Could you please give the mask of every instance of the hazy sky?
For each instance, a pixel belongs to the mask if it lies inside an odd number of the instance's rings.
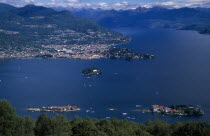
[[[210,0],[0,0],[0,2],[5,3],[6,3],[21,7],[22,6],[29,4],[33,4],[42,6],[53,7],[63,7],[70,8],[68,7],[81,8],[93,8],[112,9],[133,9],[140,6],[144,7],[161,6],[171,8],[190,7],[210,7]]]

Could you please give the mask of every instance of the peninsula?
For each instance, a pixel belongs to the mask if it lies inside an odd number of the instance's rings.
[[[113,47],[115,48],[111,48],[103,53],[105,57],[105,58],[116,59],[132,60],[147,59],[152,59],[156,56],[153,55],[145,54],[138,53],[133,51],[133,50],[125,48],[117,48]]]

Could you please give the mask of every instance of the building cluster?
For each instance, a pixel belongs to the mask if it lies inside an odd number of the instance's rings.
[[[48,49],[56,51],[51,53],[49,52],[54,58],[61,58],[59,57],[65,58],[82,59],[98,59],[103,58],[105,57],[103,53],[104,51],[108,50],[110,46],[105,44],[91,45],[87,44],[83,45],[80,45],[74,44],[70,46],[66,45],[51,45],[43,46],[41,47]],[[45,53],[47,52],[42,52],[42,54]]]
[[[108,50],[111,46],[115,45],[120,42],[121,43],[125,43],[127,39],[123,39],[121,36],[117,37],[112,37],[112,35],[110,32],[106,33],[103,33],[99,31],[94,31],[90,29],[87,30],[87,33],[82,32],[78,32],[70,29],[63,30],[59,29],[54,30],[48,29],[53,32],[47,35],[42,35],[38,33],[40,32],[35,31],[31,34],[34,38],[34,45],[29,45],[23,46],[25,45],[18,46],[12,45],[8,45],[0,47],[0,58],[36,58],[36,56],[46,55],[50,55],[54,58],[61,58],[84,59],[95,59],[106,58],[106,56],[102,53]],[[36,28],[52,28],[57,27],[56,25],[52,24],[47,24],[43,25],[24,25],[25,27]],[[0,29],[1,34],[2,33],[11,34],[19,34],[19,32],[12,31],[8,31]],[[39,16],[35,18],[32,19],[38,19],[43,17]]]
[[[11,35],[15,34],[19,34],[19,32],[17,31],[12,31],[0,29],[0,33],[8,34]]]
[[[75,106],[51,106],[49,107],[42,107],[42,109],[44,109],[54,111],[69,111],[78,110],[80,109]]]
[[[167,114],[176,115],[185,115],[185,111],[183,110],[174,109],[167,107],[156,105],[152,105],[152,112],[155,113]]]
[[[54,24],[45,24],[43,25],[23,25],[23,27],[36,28],[56,28],[58,26]]]
[[[7,50],[3,49],[1,51],[1,47],[0,50],[0,59],[5,58],[35,58],[36,55],[38,55],[41,49],[33,47],[27,47],[20,49],[22,50],[17,50],[11,47],[12,48],[8,47],[10,48],[5,49]]]

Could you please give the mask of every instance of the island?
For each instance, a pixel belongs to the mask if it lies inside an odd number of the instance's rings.
[[[102,74],[102,71],[100,69],[94,68],[87,68],[83,70],[82,69],[82,74],[85,76],[92,76]]]
[[[27,111],[36,112],[67,112],[78,111],[81,109],[75,106],[50,106],[48,107],[44,107],[38,108],[30,107],[26,109]]]
[[[169,115],[175,115],[182,116],[186,115],[184,116],[189,115],[189,116],[196,115],[204,115],[204,111],[203,111],[200,109],[196,107],[188,105],[172,105],[168,107],[161,106],[157,105],[152,105],[152,111],[153,113],[157,113]]]

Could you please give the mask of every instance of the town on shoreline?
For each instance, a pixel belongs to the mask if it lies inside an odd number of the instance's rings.
[[[0,51],[0,59],[9,58],[39,58],[46,59],[57,58],[78,59],[82,59],[86,60],[93,59],[116,59],[133,60],[146,59],[150,59],[154,58],[154,55],[145,54],[137,53],[134,51],[130,49],[124,48],[120,48],[116,47],[113,45],[102,44],[94,45],[84,44],[86,45],[78,45],[74,44],[76,45],[42,45],[42,48],[29,47],[19,51],[15,50],[9,51]]]

